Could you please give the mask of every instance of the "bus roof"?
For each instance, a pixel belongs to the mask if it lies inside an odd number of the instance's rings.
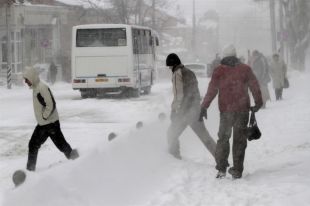
[[[140,26],[136,25],[120,24],[86,24],[84,25],[78,25],[73,27],[73,29],[89,29],[106,28],[135,28],[144,29],[148,29],[152,30],[151,28],[147,27]]]

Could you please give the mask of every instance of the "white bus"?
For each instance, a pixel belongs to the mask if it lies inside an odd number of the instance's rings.
[[[158,37],[152,29],[145,27],[121,24],[92,24],[90,25],[81,25],[73,27],[72,38],[72,87],[76,90],[80,90],[82,98],[95,97],[101,94],[111,93],[126,94],[126,96],[139,97],[141,92],[145,94],[150,93],[155,76],[155,70],[156,46],[158,46]]]

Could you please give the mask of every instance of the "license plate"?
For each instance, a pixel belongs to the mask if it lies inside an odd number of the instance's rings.
[[[108,82],[108,79],[104,78],[99,78],[94,81],[98,82]]]

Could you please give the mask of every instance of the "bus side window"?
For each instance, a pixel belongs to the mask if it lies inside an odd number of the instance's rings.
[[[138,30],[134,29],[132,30],[133,32],[132,31],[133,35],[133,52],[134,54],[138,54]]]
[[[159,41],[158,37],[155,37],[156,45],[157,46],[159,46]]]

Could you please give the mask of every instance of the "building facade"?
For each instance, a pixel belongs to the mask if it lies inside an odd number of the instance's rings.
[[[31,66],[50,63],[51,61],[58,62],[60,57],[60,30],[62,24],[66,24],[68,11],[65,7],[45,5],[19,4],[13,4],[10,8],[4,7],[0,7],[0,71],[1,78],[6,78],[8,58],[8,48],[7,44],[8,24],[10,24],[11,43],[12,81],[19,81],[23,70],[27,66]]]

